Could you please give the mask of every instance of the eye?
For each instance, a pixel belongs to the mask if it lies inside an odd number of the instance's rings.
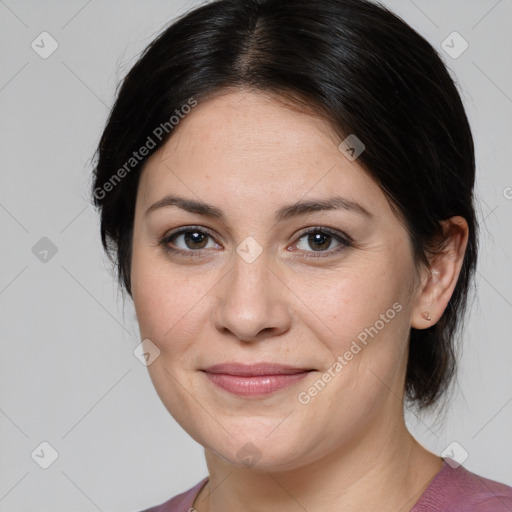
[[[295,246],[296,247],[309,253],[320,253],[316,255],[312,254],[306,256],[310,258],[329,256],[339,252],[347,247],[351,246],[351,242],[349,238],[336,231],[329,228],[321,227],[317,227],[305,232],[303,232]],[[314,251],[307,251],[307,246],[312,247]],[[332,246],[333,242],[338,243],[333,250]],[[300,247],[301,241],[305,240],[302,247]]]
[[[198,252],[202,249],[215,248],[219,245],[212,241],[212,245],[208,246],[208,239],[213,239],[213,235],[203,228],[190,226],[178,230],[166,236],[161,240],[159,241],[159,245],[164,246],[167,251],[171,252],[182,253],[188,255],[192,255],[191,253]]]
[[[335,230],[325,227],[315,227],[301,233],[298,240],[293,246],[292,252],[297,248],[303,252],[308,253],[307,258],[313,258],[329,256],[339,252],[352,245],[351,238]],[[214,240],[214,235],[210,231],[198,226],[189,226],[177,230],[164,237],[159,241],[159,245],[163,246],[167,252],[180,254],[188,256],[200,257],[203,249],[219,248],[220,247]],[[312,251],[307,249],[308,245],[314,249]],[[333,243],[338,244],[332,248]]]

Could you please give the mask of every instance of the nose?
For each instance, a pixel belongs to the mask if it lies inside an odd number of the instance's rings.
[[[215,312],[216,326],[224,335],[229,334],[239,340],[246,342],[253,342],[281,334],[290,329],[292,316],[292,293],[278,273],[277,268],[271,268],[264,252],[251,264],[235,254],[232,268],[226,277],[218,284],[219,288],[216,294],[218,299]]]

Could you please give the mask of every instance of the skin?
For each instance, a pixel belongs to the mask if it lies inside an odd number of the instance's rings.
[[[166,144],[147,161],[140,180],[135,213],[131,277],[133,298],[142,339],[149,339],[160,349],[160,355],[147,369],[161,401],[181,426],[204,447],[210,479],[194,503],[196,511],[315,511],[410,510],[442,465],[442,459],[422,447],[409,433],[404,423],[403,400],[409,330],[427,328],[440,319],[457,282],[467,241],[467,223],[459,216],[443,222],[448,243],[445,254],[435,260],[434,274],[415,264],[406,230],[392,211],[383,191],[355,161],[350,161],[337,149],[340,141],[326,120],[296,110],[263,93],[240,89],[226,92],[199,104],[180,124]],[[235,396],[213,385],[201,370],[211,365],[231,361],[247,363],[266,361],[316,369],[299,383],[260,398]],[[397,302],[403,307],[308,404],[301,404],[296,395],[312,386],[367,326],[372,326]],[[273,213],[283,206],[305,199],[324,199],[337,195],[355,201],[371,212],[372,218],[347,210],[318,211],[276,222]],[[149,207],[170,193],[213,205],[224,212],[224,221],[168,205],[145,214]],[[168,252],[158,241],[183,226],[198,226],[214,235],[189,241],[182,234],[167,244],[188,252],[183,256]],[[326,226],[354,239],[353,246],[343,246],[334,235],[319,250],[302,230]],[[248,235],[258,243],[263,252],[250,264],[235,251]],[[252,442],[256,463],[246,466],[236,454]]]

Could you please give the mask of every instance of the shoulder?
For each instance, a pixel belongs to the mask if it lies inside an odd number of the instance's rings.
[[[196,484],[196,485],[184,492],[159,505],[154,506],[140,512],[188,512],[190,508],[192,511],[192,505],[201,488],[208,482],[208,477],[205,478]]]
[[[478,475],[466,469],[450,459],[445,459],[444,466],[432,481],[411,511],[416,512],[506,512],[512,511],[512,487],[507,485]]]

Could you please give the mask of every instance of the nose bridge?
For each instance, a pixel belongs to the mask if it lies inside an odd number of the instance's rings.
[[[226,291],[228,295],[228,299],[234,300],[236,304],[252,307],[255,311],[268,303],[269,281],[269,274],[271,274],[268,268],[269,261],[266,253],[262,251],[257,254],[252,246],[248,248],[240,244],[233,258],[231,277]]]
[[[268,283],[269,271],[268,266],[270,262],[269,251],[252,236],[247,236],[236,247],[232,260],[232,269],[230,282],[230,286],[232,293],[241,294],[241,298],[253,293],[260,294],[264,291],[264,285]]]

